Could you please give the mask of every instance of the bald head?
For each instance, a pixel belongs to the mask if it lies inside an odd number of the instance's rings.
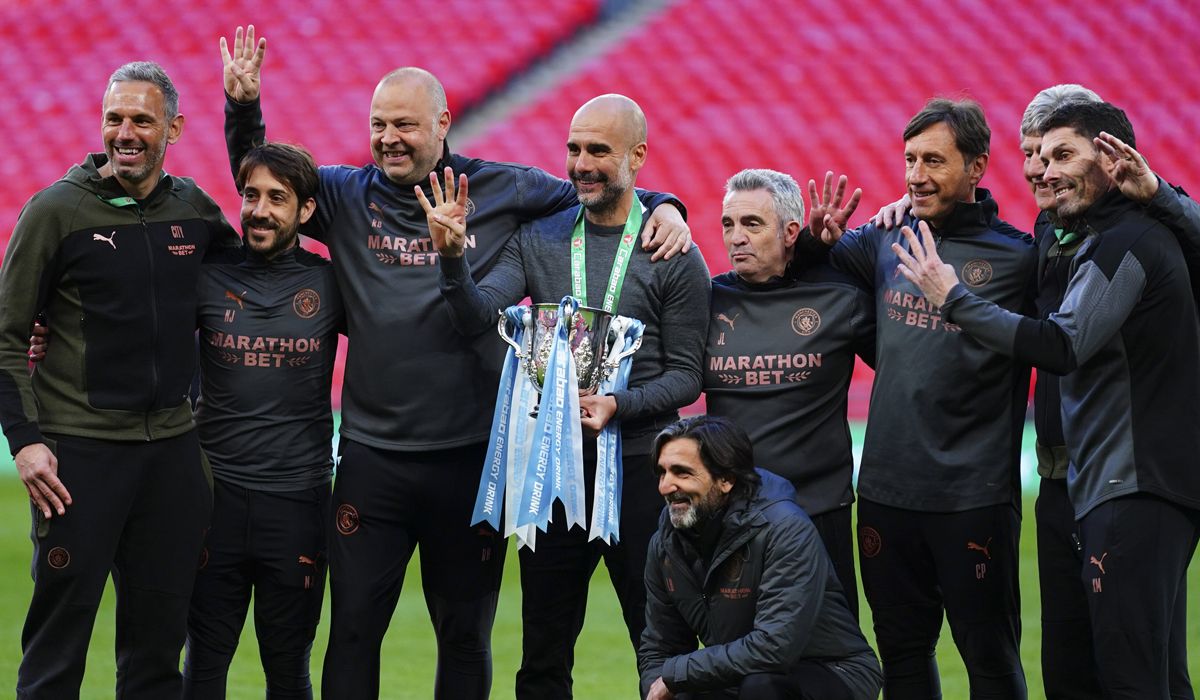
[[[444,89],[440,82],[433,74],[426,70],[418,67],[401,67],[390,72],[381,79],[375,90],[375,96],[386,87],[395,86],[402,86],[410,89],[416,87],[423,89],[430,101],[435,115],[447,110],[447,101]]]
[[[637,173],[644,164],[646,153],[646,121],[642,109],[632,100],[622,95],[610,94],[593,98],[578,109],[571,122],[567,145],[567,170],[588,219],[594,223],[606,225],[623,223],[633,201],[633,188]]]
[[[612,136],[621,138],[628,149],[647,140],[647,124],[643,111],[637,103],[624,95],[616,94],[605,94],[591,99],[578,109],[572,120],[572,130],[577,123],[594,124],[603,124]]]
[[[390,72],[381,79],[372,97],[370,117],[372,154],[377,165],[392,182],[401,185],[422,184],[435,167],[444,150],[444,144],[450,123],[450,114],[447,108],[445,93],[440,82],[428,71],[413,67],[405,67]]]

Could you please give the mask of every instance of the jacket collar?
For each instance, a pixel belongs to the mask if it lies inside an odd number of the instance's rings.
[[[998,215],[998,206],[988,190],[984,188],[977,187],[975,191],[975,202],[957,202],[943,223],[938,227],[930,226],[936,236],[946,238],[954,238],[975,235],[989,229],[992,222]]]
[[[1118,188],[1114,187],[1104,194],[1083,213],[1081,231],[1087,226],[1096,231],[1103,231],[1114,227],[1118,221],[1132,210],[1136,210],[1140,208],[1137,204],[1123,195]]]
[[[259,253],[245,246],[245,261],[248,266],[255,267],[281,267],[296,262],[298,252],[300,248],[298,241],[297,244],[288,249],[281,251],[273,258],[269,260]]]
[[[89,189],[105,200],[132,198],[113,175],[103,176],[99,173],[99,169],[108,163],[108,156],[102,152],[88,154],[80,165],[67,174],[66,179]],[[140,201],[146,202],[153,201],[174,187],[174,179],[164,169],[156,186],[147,197]]]

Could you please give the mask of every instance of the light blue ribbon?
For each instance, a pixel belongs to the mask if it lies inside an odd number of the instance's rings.
[[[538,401],[538,393],[527,372],[519,371],[516,380],[516,409],[511,412],[510,434],[513,445],[508,457],[508,487],[506,495],[505,536],[516,535],[519,545],[534,548],[536,527],[531,525],[518,528],[516,522],[526,478],[526,471],[535,421],[531,414]],[[527,337],[532,337],[533,332],[532,309],[524,307]]]
[[[503,365],[489,440],[490,451],[482,471],[471,523],[473,525],[486,521],[499,532],[509,453],[518,447],[511,438],[511,415],[516,379],[520,371],[519,359],[515,348],[509,346]],[[521,306],[511,306],[505,312],[505,322],[511,338],[519,347],[522,343],[525,333]]]
[[[552,345],[546,366],[538,417],[534,429],[533,440],[526,468],[526,476],[517,523],[518,527],[533,524],[543,531],[547,529],[552,511],[552,503],[563,491],[563,460],[569,457],[571,425],[578,424],[577,385],[570,382],[573,359],[568,340],[568,331],[579,303],[569,295],[561,300]],[[570,413],[571,396],[575,396],[575,413]]]
[[[620,422],[614,419],[609,421],[598,437],[597,444],[597,463],[591,527],[589,531],[589,540],[599,538],[612,546],[620,540],[620,514],[623,479]],[[632,364],[632,352],[639,344],[645,325],[634,318],[616,317],[611,325],[618,336],[609,357],[621,357],[616,371],[602,381],[598,389],[598,394],[610,394],[627,388]]]

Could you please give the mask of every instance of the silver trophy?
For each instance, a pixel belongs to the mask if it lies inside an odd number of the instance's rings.
[[[612,332],[614,316],[610,313],[600,309],[575,305],[576,309],[563,320],[568,330],[568,342],[575,361],[580,395],[593,394],[603,380],[616,370],[623,358],[633,354],[640,348],[640,337],[627,350],[619,350],[624,344],[624,335]],[[509,320],[501,311],[497,332],[515,350],[515,354],[539,393],[543,391],[546,370],[559,321],[560,303],[543,303],[524,308],[523,317],[526,329],[520,344],[508,330]],[[625,324],[618,323],[619,328],[624,328]]]

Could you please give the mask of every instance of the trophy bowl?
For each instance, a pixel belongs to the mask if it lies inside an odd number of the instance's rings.
[[[568,330],[568,343],[576,365],[580,394],[594,393],[604,375],[602,367],[607,352],[609,328],[613,315],[600,309],[581,306],[570,316]],[[533,304],[533,329],[529,358],[525,366],[530,377],[540,393],[542,390],[559,314],[560,304],[554,303]]]
[[[585,395],[594,393],[602,382],[618,369],[623,359],[634,354],[641,346],[641,323],[623,316],[615,316],[601,309],[582,306],[573,297],[565,297],[559,304],[543,303],[530,306],[513,306],[500,312],[497,330],[502,339],[512,347],[516,356],[538,393],[542,393],[561,308],[571,315],[566,321],[568,346],[575,361],[579,393]],[[637,327],[636,338],[628,344],[626,336],[633,326]]]

